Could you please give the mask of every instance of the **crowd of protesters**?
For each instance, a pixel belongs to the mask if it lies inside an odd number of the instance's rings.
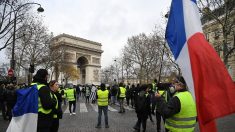
[[[103,110],[105,117],[105,127],[109,129],[108,118],[108,110],[107,112],[108,105],[119,105],[120,108],[119,113],[124,115],[125,111],[124,104],[136,110],[137,120],[135,124],[133,124],[133,129],[139,132],[141,130],[144,132],[147,130],[146,125],[148,117],[154,124],[154,120],[152,116],[155,116],[157,132],[159,132],[163,129],[167,129],[164,131],[174,131],[187,129],[188,130],[193,130],[196,122],[196,118],[195,103],[192,99],[191,94],[187,90],[187,85],[182,77],[178,77],[169,83],[158,83],[156,79],[153,80],[152,84],[138,84],[136,85],[128,83],[126,85],[122,82],[118,84],[115,80],[113,84],[114,85],[106,87],[104,83],[99,86],[91,85],[78,85],[76,86],[72,85],[59,88],[58,82],[54,80],[47,83],[47,78],[48,72],[44,69],[40,69],[33,78],[33,82],[31,85],[37,84],[39,92],[39,98],[40,98],[38,114],[38,126],[37,131],[49,132],[50,131],[58,131],[59,127],[59,119],[62,119],[63,115],[62,108],[62,104],[66,105],[67,100],[69,104],[70,115],[76,114],[76,102],[81,98],[85,99],[85,103],[97,103],[99,108],[98,117],[98,122],[96,128],[101,128],[101,116]],[[16,102],[16,90],[26,86],[25,85],[19,86],[12,84],[0,84],[0,108],[4,120],[10,121],[12,117],[12,110]],[[191,124],[181,128],[177,121],[181,119],[186,123],[191,123]],[[161,121],[164,120],[165,128],[161,128]],[[184,118],[188,120],[190,119],[191,122],[184,121]],[[185,108],[190,106],[190,113],[187,108]]]

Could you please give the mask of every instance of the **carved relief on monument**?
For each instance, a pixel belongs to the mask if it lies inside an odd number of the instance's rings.
[[[75,57],[73,53],[67,52],[66,52],[64,56],[64,60],[68,62],[73,62],[73,61]]]
[[[99,80],[99,70],[98,69],[94,69],[93,72],[93,80],[94,82],[98,82]]]
[[[100,64],[100,58],[94,57],[92,57],[92,63],[96,64]]]

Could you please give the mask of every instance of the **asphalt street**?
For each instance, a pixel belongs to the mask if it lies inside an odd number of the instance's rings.
[[[85,104],[84,99],[81,99],[77,102],[76,115],[70,115],[69,112],[67,104],[63,106],[64,113],[63,115],[63,119],[60,120],[60,123],[59,132],[134,132],[134,130],[132,129],[135,124],[137,120],[136,114],[133,108],[131,108],[125,105],[126,111],[126,112],[122,114],[118,113],[119,108],[118,104],[109,106],[108,117],[109,115],[109,124],[110,128],[105,128],[104,125],[104,119],[102,116],[102,128],[97,129],[95,127],[97,123],[97,115],[98,117],[97,109],[98,111],[97,106],[96,104],[86,103]],[[217,124],[218,132],[235,132],[235,114],[233,114],[228,116],[221,118],[217,120]],[[148,118],[146,132],[156,132],[156,120],[154,116],[153,114],[152,116],[154,120],[153,124]],[[1,115],[0,118],[0,132],[5,132],[9,123],[8,122],[3,120]],[[195,132],[199,132],[198,126],[197,125]],[[164,132],[164,130],[161,131]]]

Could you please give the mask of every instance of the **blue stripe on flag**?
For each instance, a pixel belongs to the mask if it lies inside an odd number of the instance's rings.
[[[196,4],[197,4],[196,0],[190,0],[192,1]]]
[[[165,36],[169,46],[175,58],[176,59],[177,59],[186,41],[186,35],[185,31],[184,22],[183,5],[182,0],[172,0],[170,12],[167,25],[166,32]]]
[[[14,117],[21,116],[28,113],[38,113],[38,92],[37,85],[34,85],[28,88],[22,89],[17,90],[17,101],[13,109],[13,115]]]

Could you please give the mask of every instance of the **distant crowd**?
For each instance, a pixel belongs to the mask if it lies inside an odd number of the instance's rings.
[[[94,104],[97,103],[98,107],[98,120],[96,128],[101,128],[101,117],[103,112],[105,117],[105,128],[109,128],[108,115],[108,105],[119,105],[119,114],[125,114],[125,105],[134,109],[137,115],[137,121],[133,128],[136,131],[146,131],[146,125],[148,117],[153,123],[154,121],[152,115],[156,117],[157,132],[159,132],[163,129],[166,131],[193,131],[195,127],[197,114],[196,113],[196,108],[194,100],[191,94],[187,90],[187,86],[185,81],[182,76],[177,76],[170,83],[158,83],[155,78],[151,84],[139,84],[135,85],[120,83],[118,84],[115,80],[113,85],[106,87],[103,83],[99,86],[93,85],[67,85],[64,87],[60,86],[57,81],[53,80],[48,83],[47,79],[48,74],[46,69],[39,69],[33,79],[32,85],[37,85],[39,99],[38,110],[38,119],[37,132],[57,132],[59,128],[59,120],[63,118],[62,105],[69,103],[69,109],[70,115],[76,115],[76,102],[81,98],[85,99],[85,102]],[[16,102],[17,97],[16,94],[16,89],[27,87],[26,85],[16,86],[12,84],[0,84],[0,107],[4,121],[5,120],[11,121],[12,117],[12,110]],[[161,122],[162,118],[164,122],[164,128],[161,128]]]

